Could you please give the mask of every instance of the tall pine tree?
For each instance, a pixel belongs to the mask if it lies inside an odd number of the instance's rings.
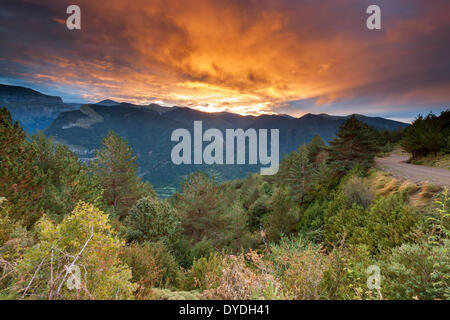
[[[205,238],[212,241],[216,244],[225,242],[225,238],[224,231],[230,222],[228,218],[224,213],[223,207],[224,194],[215,181],[206,174],[201,172],[190,174],[186,180],[181,183],[181,193],[176,193],[173,198],[173,203],[180,214],[182,221],[183,234],[194,242],[197,242]]]
[[[289,171],[289,178],[288,178],[291,194],[295,200],[298,204],[302,205],[307,198],[308,194],[312,189],[314,185],[314,177],[315,171],[312,164],[310,160],[308,147],[304,144],[298,149],[300,150],[296,153]]]
[[[373,162],[376,153],[378,149],[372,133],[368,126],[360,121],[353,115],[340,127],[336,137],[330,142],[328,162],[337,175],[343,175],[355,165],[359,165],[363,168],[367,169]]]
[[[101,149],[95,151],[95,158],[90,164],[90,170],[98,181],[104,190],[103,196],[107,204],[113,207],[115,212],[120,218],[124,218],[128,214],[128,210],[135,204],[137,200],[146,195],[156,196],[152,188],[148,183],[145,185],[137,175],[137,158],[133,155],[133,151],[126,141],[120,138],[111,130],[108,135],[103,140]]]

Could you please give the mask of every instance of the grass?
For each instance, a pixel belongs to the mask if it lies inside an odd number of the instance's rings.
[[[401,181],[395,178],[389,173],[376,169],[372,169],[366,179],[376,195],[381,195],[386,196],[399,193],[406,193],[409,197],[411,204],[420,210],[432,205],[432,202],[434,195],[441,191],[441,186],[435,185],[425,182],[421,184],[417,184],[407,180]]]
[[[437,156],[431,155],[419,159],[411,160],[409,162],[416,165],[422,165],[431,167],[442,168],[450,170],[450,154],[438,154]]]

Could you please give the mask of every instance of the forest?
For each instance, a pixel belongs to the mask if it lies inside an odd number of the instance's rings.
[[[393,150],[399,144],[414,158],[433,153],[449,154],[450,150],[450,112],[418,118],[408,128],[395,131],[378,131],[351,116],[340,128],[335,138],[326,144],[319,135],[282,159],[278,173],[272,176],[263,176],[257,173],[219,184],[211,177],[200,171],[187,175],[178,192],[168,198],[158,198],[150,183],[143,181],[137,174],[138,168],[136,155],[126,141],[111,131],[104,139],[93,160],[84,164],[65,146],[39,132],[28,137],[17,121],[13,121],[7,109],[2,108],[0,116],[0,299],[163,299],[268,299],[273,300],[358,299],[450,299],[449,267],[450,203],[447,189],[431,185],[421,187],[422,206],[417,204],[417,186],[410,182],[397,181],[374,166],[374,159]],[[381,271],[379,285],[368,286],[373,265]]]

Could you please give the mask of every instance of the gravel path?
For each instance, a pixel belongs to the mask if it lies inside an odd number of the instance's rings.
[[[384,158],[376,158],[376,166],[383,170],[393,174],[393,176],[402,179],[406,179],[417,183],[427,181],[433,184],[450,187],[450,170],[440,168],[436,168],[419,165],[410,164],[405,162],[408,158],[408,155],[404,153],[394,153],[389,156]]]

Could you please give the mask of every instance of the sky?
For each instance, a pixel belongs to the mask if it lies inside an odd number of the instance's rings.
[[[224,111],[247,114],[282,113],[298,117],[306,113],[323,113],[342,115],[356,113],[410,122],[418,113],[439,112],[450,107],[450,0],[239,0],[110,0],[106,1],[78,0],[1,0],[0,5],[0,83],[26,86],[47,94],[60,96],[67,102],[95,102],[106,99],[142,104],[156,103],[169,106],[186,106],[209,112]],[[81,9],[81,30],[68,30],[66,26],[66,7],[76,3]],[[381,30],[370,30],[366,27],[367,7],[376,3],[381,9]]]

